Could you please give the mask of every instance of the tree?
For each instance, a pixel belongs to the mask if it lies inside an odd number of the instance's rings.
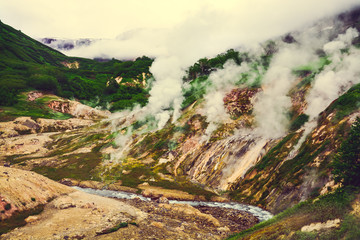
[[[50,91],[54,91],[52,92],[57,93],[59,89],[59,85],[56,78],[52,76],[44,74],[34,74],[34,75],[30,77],[30,85],[35,88],[39,90]]]
[[[15,90],[12,90],[6,87],[0,86],[0,106],[11,106],[17,103],[18,101],[17,94]]]
[[[335,180],[337,182],[341,182],[345,185],[360,186],[360,118],[358,117],[352,127],[348,137],[342,144],[337,155],[336,155],[332,165],[333,169],[332,173],[334,174]]]

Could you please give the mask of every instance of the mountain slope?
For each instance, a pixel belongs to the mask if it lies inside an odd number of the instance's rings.
[[[144,105],[147,101],[148,89],[147,81],[151,78],[149,68],[153,60],[144,56],[133,61],[121,61],[114,59],[104,62],[98,62],[94,60],[74,57],[68,57],[57,51],[50,48],[1,22],[0,25],[0,52],[1,56],[0,63],[0,106],[11,106],[20,101],[18,108],[22,108],[23,103],[18,95],[21,91],[37,90],[50,92],[66,98],[74,98],[86,101],[85,103],[105,108],[110,106],[112,110],[118,110],[132,107],[137,104]]]
[[[2,57],[2,62],[12,60],[17,60],[24,61],[30,63],[46,64],[50,64],[56,66],[61,66],[60,62],[66,59],[66,56],[61,53],[42,44],[24,34],[20,31],[16,30],[9,26],[1,22],[0,23],[0,50]]]
[[[304,237],[330,239],[334,236],[358,236],[358,186],[343,187],[334,181],[333,162],[339,155],[340,148],[349,135],[352,126],[360,114],[360,51],[359,47],[360,9],[356,9],[338,16],[323,20],[310,27],[265,42],[254,51],[248,49],[230,50],[213,58],[203,58],[189,68],[184,78],[182,110],[179,117],[166,118],[173,109],[170,107],[154,113],[148,108],[138,108],[114,114],[108,119],[98,124],[78,130],[54,134],[47,144],[43,146],[43,153],[8,154],[2,161],[17,168],[24,168],[38,172],[50,178],[71,184],[82,185],[84,180],[97,180],[89,185],[95,188],[114,184],[130,191],[141,191],[145,194],[147,189],[160,189],[158,196],[163,188],[180,190],[195,195],[194,199],[219,199],[217,195],[263,207],[279,215],[270,221],[256,226],[243,234],[235,237],[275,239]],[[133,95],[139,93],[130,85],[121,85],[123,79],[132,76],[132,67],[143,70],[142,65],[138,66],[133,62],[118,67],[127,69],[119,84],[115,78],[120,72],[115,72],[106,89],[121,105]],[[69,75],[81,73],[76,71],[69,71],[68,80],[86,80],[90,89],[84,88],[81,93],[93,95],[91,83],[98,83],[99,78],[91,79],[96,72],[86,71],[78,78]],[[324,222],[335,220],[334,230],[325,228],[320,231],[301,231],[302,226]],[[114,59],[108,67],[118,63]],[[91,60],[87,60],[89,69],[92,64]],[[151,61],[145,58],[137,61]]]

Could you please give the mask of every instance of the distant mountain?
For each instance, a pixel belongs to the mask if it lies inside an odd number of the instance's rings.
[[[40,38],[39,41],[48,46],[54,49],[65,52],[71,50],[75,48],[83,47],[84,46],[88,46],[95,42],[99,40],[100,39],[90,39],[86,38],[82,39],[71,39],[51,38]]]

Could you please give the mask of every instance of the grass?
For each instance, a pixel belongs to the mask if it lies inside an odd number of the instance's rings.
[[[71,178],[81,180],[99,180],[96,175],[94,169],[100,164],[102,157],[101,153],[95,152],[91,152],[87,153],[73,154],[66,156],[58,157],[62,160],[66,160],[66,164],[59,166],[35,166],[32,170],[40,174],[57,181],[66,178]]]
[[[351,229],[352,224],[347,223],[349,222],[353,223],[358,218],[351,217],[347,217],[351,209],[351,204],[355,197],[359,193],[359,189],[349,188],[341,188],[334,192],[320,197],[315,200],[308,200],[300,203],[278,214],[271,219],[256,225],[251,228],[229,237],[228,239],[248,239],[252,236],[263,237],[260,239],[274,239],[281,235],[287,235],[292,231],[299,231],[302,226],[315,222],[325,222],[336,218],[345,219],[342,228],[342,234],[349,234],[354,235],[359,234],[359,223],[355,224],[355,228]],[[300,235],[299,237],[307,235],[305,234],[295,233]]]
[[[303,114],[299,115],[292,123],[291,121],[290,128],[289,126],[290,131],[295,131],[297,130],[302,126],[309,120],[309,115]]]
[[[42,100],[37,101],[33,101],[31,102],[26,100],[24,95],[22,95],[22,96],[16,104],[10,107],[1,107],[3,111],[1,112],[0,113],[0,121],[6,121],[9,119],[11,120],[17,117],[24,116],[26,116],[34,118],[42,118],[62,120],[68,119],[73,117],[71,115],[58,112],[55,111],[46,106]]]
[[[291,133],[284,138],[274,147],[266,154],[256,166],[255,168],[258,170],[262,170],[269,166],[270,165],[274,165],[276,161],[276,159],[281,159],[278,155],[285,152],[285,153],[288,152],[287,146],[286,146],[288,142],[293,141],[297,134]]]
[[[128,223],[126,222],[122,222],[113,227],[105,229],[100,232],[96,232],[98,233],[95,235],[99,235],[108,234],[114,232],[120,229],[121,228],[123,228],[128,227]],[[131,223],[132,225],[136,225],[136,223],[134,224],[135,223]]]
[[[328,113],[332,112],[336,109],[336,115],[334,119],[338,121],[351,114],[354,110],[359,109],[360,105],[360,84],[357,84],[352,87],[344,94],[341,96],[330,105],[325,111]]]

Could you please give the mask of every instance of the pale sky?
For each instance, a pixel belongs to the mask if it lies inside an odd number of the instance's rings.
[[[313,22],[320,18],[333,15],[360,4],[360,0],[195,0],[63,0],[59,1],[49,0],[0,0],[0,19],[5,23],[10,25],[34,38],[48,37],[69,38],[100,38],[105,40],[84,48],[65,53],[73,56],[130,58],[145,55],[152,57],[167,56],[193,55],[192,59],[199,56],[209,56],[243,45],[261,42],[297,29]]]
[[[180,23],[190,16],[206,8],[215,9],[218,11],[228,11],[239,1],[233,0],[226,0],[226,2],[217,0],[126,0],[63,0],[59,1],[45,0],[0,0],[0,16],[2,21],[34,37],[87,38],[113,38],[123,32],[134,29],[141,28],[170,28]]]
[[[275,19],[294,22],[303,22],[309,19],[335,12],[360,2],[360,0],[318,0],[314,1],[304,0],[212,0],[63,0],[59,1],[49,0],[0,0],[0,17],[2,21],[34,37],[91,38],[113,38],[123,32],[138,28],[171,28],[205,11],[213,12],[215,16],[223,14],[229,19],[221,19],[231,21],[234,14],[252,16],[249,20],[266,21],[271,22]],[[229,21],[221,24],[234,24]]]

